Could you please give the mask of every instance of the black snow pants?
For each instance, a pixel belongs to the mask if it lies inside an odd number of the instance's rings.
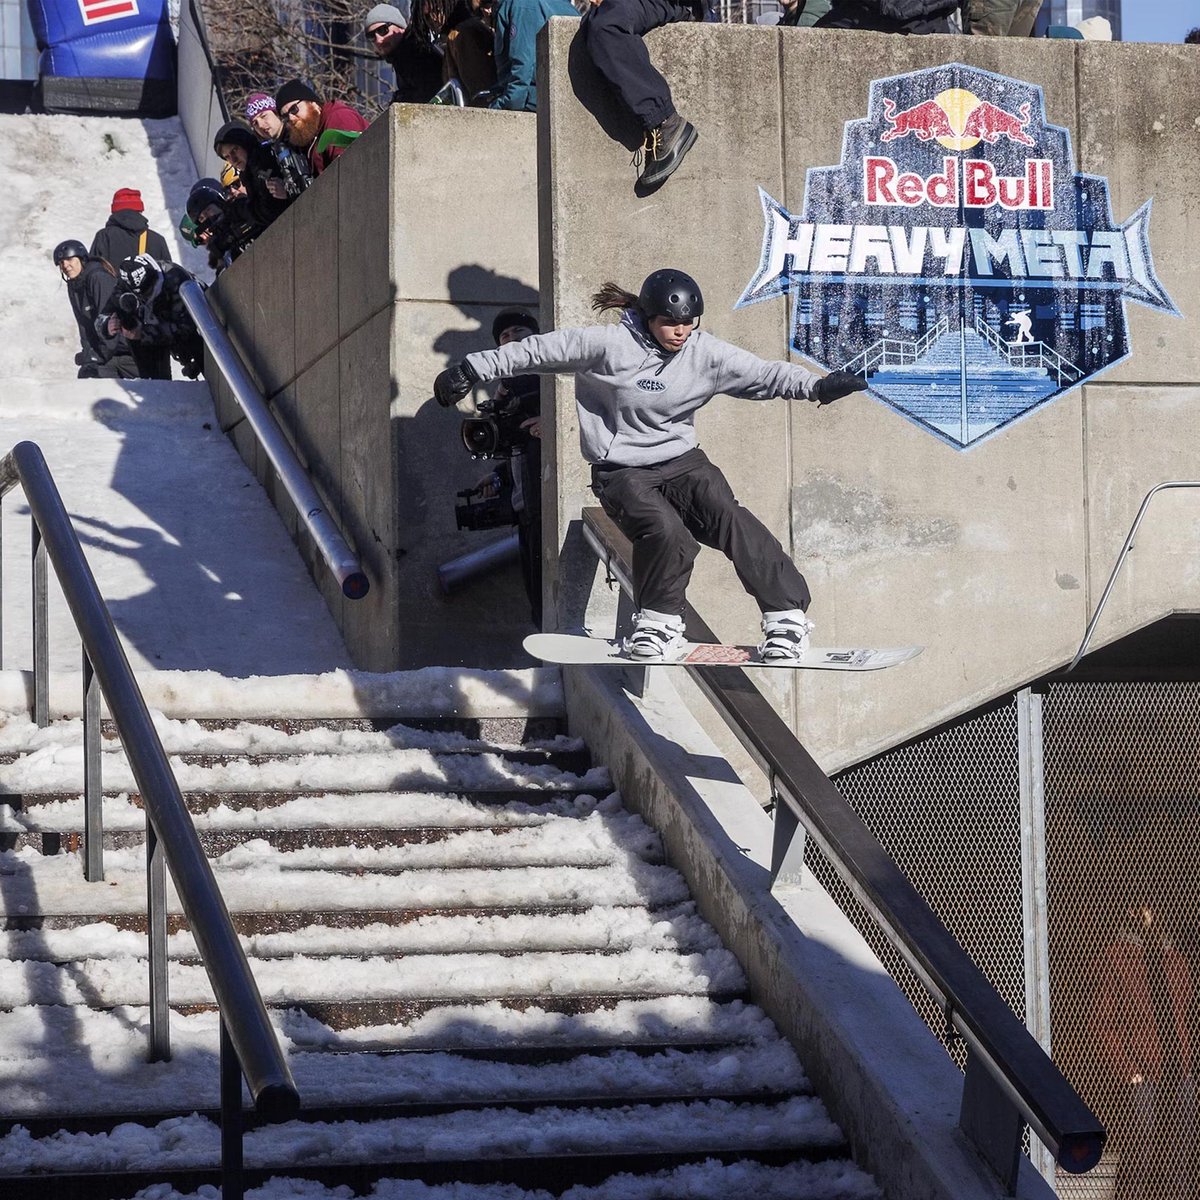
[[[772,533],[748,510],[739,504],[722,472],[697,448],[666,462],[644,467],[592,467],[592,488],[605,511],[633,543],[634,604],[638,608],[680,616],[683,612],[685,593],[700,545],[718,549],[730,559],[742,584],[764,612],[807,608],[811,599],[806,581]]]
[[[581,23],[579,34],[594,64],[627,107],[641,122],[646,130],[654,129],[675,112],[669,84],[651,64],[649,53],[642,39],[644,34],[666,24],[694,19],[691,6],[664,0],[603,0],[589,8]]]

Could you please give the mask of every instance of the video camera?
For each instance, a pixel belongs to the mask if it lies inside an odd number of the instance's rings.
[[[142,323],[140,314],[141,300],[138,294],[134,292],[120,292],[113,298],[119,323],[122,329],[128,332],[138,329]]]
[[[511,477],[507,481],[501,477],[498,481],[499,493],[493,496],[483,496],[481,487],[465,489],[457,493],[455,512],[457,530],[478,531],[513,525],[519,520],[512,504],[512,490]]]
[[[504,391],[492,400],[480,402],[477,407],[478,416],[462,419],[460,435],[466,451],[475,459],[507,459],[513,450],[523,448],[531,440],[528,431],[521,428],[522,422],[539,414],[540,382],[538,376],[526,375],[506,381]]]

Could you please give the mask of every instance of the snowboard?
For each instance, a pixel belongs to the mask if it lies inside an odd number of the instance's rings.
[[[868,671],[889,668],[913,659],[923,651],[921,646],[889,648],[841,647],[816,647],[808,649],[799,662],[777,663],[759,661],[755,646],[689,642],[679,658],[664,662],[641,662],[623,652],[620,641],[579,634],[540,633],[527,636],[523,644],[527,652],[543,661],[563,665],[592,664],[613,664],[685,667],[702,666],[757,667],[775,669],[807,669],[853,671]]]

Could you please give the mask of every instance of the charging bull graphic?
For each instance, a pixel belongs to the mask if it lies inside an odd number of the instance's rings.
[[[1113,221],[1106,178],[1077,174],[1068,130],[1046,123],[1041,88],[958,63],[873,82],[867,117],[846,123],[841,165],[808,170],[802,215],[794,216],[760,188],[765,224],[760,266],[737,303],[741,306],[788,294],[793,301],[792,347],[825,367],[866,374],[872,395],[954,447],[968,448],[1125,358],[1130,353],[1124,302],[1131,300],[1175,316],[1180,315],[1155,275],[1148,238],[1150,199],[1121,226]]]

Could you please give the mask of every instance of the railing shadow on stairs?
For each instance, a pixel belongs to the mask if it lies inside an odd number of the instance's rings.
[[[968,1052],[959,1126],[1011,1195],[1015,1191],[1025,1125],[1050,1149],[1055,1162],[1070,1174],[1082,1174],[1098,1164],[1106,1138],[1105,1128],[947,928],[743,669],[684,667],[769,780],[774,814],[771,880],[794,878],[802,866],[806,831],[943,1011],[948,1027],[962,1036]],[[632,546],[602,509],[588,508],[583,511],[583,536],[604,567],[608,578],[632,597]],[[700,641],[719,640],[690,605],[684,613],[689,638]]]
[[[48,562],[52,564],[82,643],[84,762],[84,876],[90,882],[103,881],[101,747],[101,697],[106,703],[126,754],[146,812],[147,890],[150,976],[150,1061],[165,1061],[171,1057],[169,1023],[166,884],[167,866],[214,992],[220,1015],[220,1080],[222,1195],[225,1200],[242,1200],[242,1079],[244,1075],[256,1111],[269,1121],[291,1120],[301,1108],[298,1091],[167,757],[109,613],[39,446],[21,441],[0,462],[0,500],[18,484],[24,491],[31,513],[33,598],[33,719],[40,728],[49,724]]]

